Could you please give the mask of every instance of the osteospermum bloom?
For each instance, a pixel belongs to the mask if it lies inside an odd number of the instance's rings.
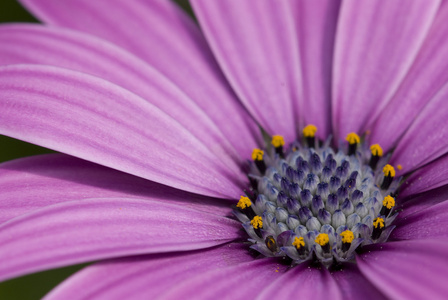
[[[45,269],[91,261],[103,260],[83,269],[56,288],[47,298],[193,297],[264,298],[306,297],[321,298],[441,298],[448,293],[445,281],[448,272],[447,181],[447,94],[448,64],[446,43],[448,6],[440,1],[196,1],[192,3],[201,29],[171,3],[163,1],[96,1],[22,0],[25,5],[49,26],[11,25],[0,27],[0,80],[0,133],[66,153],[18,160],[1,164],[0,276],[1,280]],[[341,181],[335,194],[325,176]],[[300,182],[300,171],[306,172],[307,182]],[[258,127],[269,137],[265,143]],[[240,221],[232,218],[230,205]]]

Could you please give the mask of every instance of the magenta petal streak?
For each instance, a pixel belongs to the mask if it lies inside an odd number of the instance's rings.
[[[370,139],[371,143],[380,143],[384,150],[389,150],[395,146],[400,137],[412,123],[415,118],[426,104],[443,86],[448,80],[448,60],[446,59],[448,51],[448,40],[445,38],[448,34],[448,26],[446,26],[446,21],[448,17],[448,3],[444,0],[441,5],[429,32],[411,68],[407,74],[400,87],[390,102],[381,113],[376,121],[371,127],[371,134]]]
[[[212,270],[224,268],[245,262],[251,258],[246,248],[240,244],[226,244],[213,249],[171,254],[160,254],[132,257],[106,261],[89,266],[80,271],[68,279],[51,292],[45,299],[90,299],[94,298],[109,299],[123,299],[127,298],[138,299],[159,299],[159,296],[179,284],[198,274]],[[193,299],[196,294],[189,294]]]
[[[302,93],[298,100],[299,104],[298,115],[297,119],[304,123],[300,125],[315,124],[318,129],[317,135],[320,139],[325,140],[331,132],[331,74],[336,26],[339,12],[340,4],[340,0],[315,0],[311,1],[290,1],[292,10],[294,17],[299,45],[302,87]]]
[[[2,119],[0,126],[0,133],[69,154],[157,182],[188,191],[206,195],[234,198],[240,194],[242,182],[235,179],[235,175],[197,139],[181,125],[148,102],[131,93],[108,82],[88,75],[59,68],[28,65],[0,67],[0,115]]]
[[[437,188],[448,184],[448,156],[446,153],[444,156],[426,165],[412,173],[409,177],[408,176],[400,189],[400,197],[405,197]]]
[[[336,36],[333,75],[332,107],[333,111],[333,127],[336,139],[343,139],[350,132],[363,133],[366,129],[366,125],[375,119],[377,115],[391,99],[411,66],[433,21],[441,1],[436,0],[424,1],[414,0],[406,1],[406,6],[400,1],[381,2],[374,0],[348,0],[342,2]]]
[[[283,134],[289,143],[296,139],[295,104],[298,100],[301,80],[300,75],[300,61],[298,43],[292,11],[292,6],[287,1],[275,2],[268,2],[240,0],[218,1],[200,1],[192,1],[193,8],[208,42],[224,73],[238,96],[251,113],[270,134]]]
[[[61,154],[50,154],[25,158],[0,164],[0,220],[0,224],[10,219],[43,207],[63,202],[92,198],[104,198],[119,197],[149,199],[157,199],[164,203],[176,203],[185,207],[207,212],[222,216],[231,214],[228,201],[191,194],[166,186],[79,159]]]
[[[67,1],[62,2],[58,0],[22,0],[21,2],[45,23],[73,29],[95,35],[111,42],[129,51],[149,64],[163,74],[203,109],[210,118],[214,121],[238,152],[249,157],[254,145],[261,141],[261,135],[256,125],[234,95],[211,53],[207,44],[196,24],[171,1],[154,1],[138,0],[132,1],[110,0],[89,0]],[[232,116],[232,122],[229,122],[228,116]],[[103,13],[106,6],[108,13]]]
[[[332,300],[343,300],[342,295],[339,288],[327,269],[323,267],[319,269],[312,267],[310,267],[305,263],[288,270],[285,274],[284,274],[269,285],[262,291],[257,299],[261,299],[265,300],[277,298],[280,299],[295,299],[293,298],[323,300],[328,299],[330,294]]]
[[[399,142],[392,155],[391,160],[391,164],[402,164],[403,170],[396,172],[400,175],[414,170],[430,162],[447,153],[448,147],[448,127],[446,126],[448,118],[448,107],[447,103],[448,91],[448,81],[443,87],[427,105],[423,109],[403,136]]]
[[[23,63],[51,65],[94,75],[118,85],[148,100],[181,124],[191,132],[228,165],[238,172],[243,160],[213,122],[196,103],[187,96],[159,72],[152,68],[144,61],[110,43],[89,35],[70,30],[33,25],[11,25],[0,27],[0,44],[4,46],[0,47],[0,65]],[[235,130],[237,135],[239,130]]]
[[[420,239],[448,239],[448,201],[445,201],[437,204],[401,218],[399,215],[395,223],[393,224],[397,226],[391,235],[391,239],[399,240]]]
[[[276,279],[282,276],[282,274],[289,267],[276,263],[275,259],[264,258],[257,260],[252,260],[224,268],[209,270],[197,273],[190,278],[172,287],[166,293],[161,295],[161,299],[180,299],[185,295],[190,295],[198,299],[210,299],[216,297],[216,295],[224,295],[229,299],[249,299],[260,293],[263,288]]]
[[[349,300],[370,299],[376,299],[376,300],[385,298],[385,296],[376,288],[371,284],[367,278],[363,276],[356,265],[352,263],[343,264],[343,268],[340,270],[336,270],[331,272],[332,277],[334,278],[343,295],[343,299]]]
[[[93,199],[60,203],[8,221],[0,226],[0,256],[2,260],[0,267],[0,281],[24,274],[83,262],[129,255],[200,249],[218,245],[238,238],[239,222],[226,218],[170,204],[146,200],[118,198],[114,199]]]
[[[413,195],[399,201],[401,202],[397,208],[401,210],[397,219],[401,219],[416,212],[420,211],[424,209],[445,201],[448,200],[448,185],[446,185],[441,187],[415,195]]]
[[[414,240],[412,241],[404,241],[368,246],[367,252],[357,257],[357,262],[362,274],[386,295],[389,299],[444,299],[448,292],[448,286],[445,281],[448,275],[448,243],[445,241],[423,240]]]

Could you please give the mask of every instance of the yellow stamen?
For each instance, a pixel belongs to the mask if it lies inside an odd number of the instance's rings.
[[[324,246],[328,244],[329,242],[329,238],[328,234],[322,233],[321,233],[316,237],[315,242],[321,246]]]
[[[350,144],[355,144],[360,143],[360,139],[358,135],[356,133],[352,132],[347,135],[346,139],[349,143]]]
[[[255,148],[252,153],[252,159],[255,161],[259,161],[263,160],[264,151],[260,149],[256,148]]]
[[[376,228],[378,228],[379,225],[379,228],[383,228],[385,226],[384,223],[384,219],[380,217],[379,217],[375,219],[374,218],[373,225]]]
[[[255,216],[251,221],[250,223],[254,228],[255,229],[261,229],[263,225],[262,219],[263,218],[259,216]]]
[[[283,146],[285,144],[284,139],[281,135],[274,135],[271,142],[272,144],[275,148]]]
[[[295,237],[295,238],[292,244],[294,246],[298,249],[300,249],[300,248],[305,246],[304,238],[302,237]]]
[[[387,207],[387,209],[390,209],[395,206],[395,202],[394,198],[389,195],[385,197],[383,201],[383,206]]]
[[[238,202],[236,206],[239,208],[244,209],[247,207],[250,207],[252,203],[251,202],[249,198],[244,196],[241,196],[239,201]]]
[[[381,157],[383,155],[383,151],[380,145],[378,144],[374,144],[370,146],[370,148],[372,155]]]
[[[394,167],[388,164],[384,166],[383,170],[384,176],[396,177],[395,176],[395,171]]]
[[[312,124],[308,125],[303,129],[303,135],[306,137],[311,137],[311,138],[315,136],[315,134],[317,131],[317,127],[314,125],[310,125]]]
[[[347,230],[343,231],[340,235],[342,236],[342,242],[345,243],[352,243],[353,239],[354,241],[354,236],[353,232],[349,230]]]
[[[403,168],[401,164],[400,164],[396,166],[398,167],[397,168],[398,170],[402,170]]]

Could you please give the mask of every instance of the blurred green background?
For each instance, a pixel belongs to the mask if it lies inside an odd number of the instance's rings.
[[[0,283],[0,300],[18,299],[22,300],[31,299],[39,299],[42,297],[55,286],[72,274],[86,265],[80,265],[37,273]],[[6,161],[22,157],[40,154],[53,152],[53,151],[27,143],[4,136],[0,135],[0,163]],[[39,22],[29,13],[15,0],[0,0],[0,23],[19,22]],[[186,0],[178,0],[177,3],[191,14],[191,10]]]

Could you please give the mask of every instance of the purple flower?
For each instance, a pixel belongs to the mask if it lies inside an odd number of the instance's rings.
[[[230,299],[303,297],[324,298],[444,298],[448,293],[445,280],[448,275],[448,170],[447,89],[448,71],[447,6],[446,1],[321,1],[191,1],[203,35],[196,24],[168,1],[98,1],[21,0],[24,5],[49,26],[16,24],[0,27],[0,132],[1,133],[65,153],[21,159],[2,164],[0,175],[0,280],[42,270],[89,261],[100,261],[80,271],[56,288],[48,298],[198,298],[225,297]],[[233,210],[241,222],[234,220],[231,208],[249,186],[247,165],[253,190],[247,192],[258,218],[251,218],[244,205]],[[373,165],[383,166],[387,162],[397,168],[381,174],[381,168],[368,168],[369,145],[382,145],[371,153],[385,152]],[[269,135],[281,134],[286,143],[274,142],[274,148],[264,144],[258,125]],[[396,207],[388,208],[400,181],[387,178],[403,176]],[[325,223],[328,234],[300,240],[313,230],[321,233]],[[306,124],[315,124],[318,130],[304,131],[304,141],[298,141]],[[330,134],[341,154],[329,149]],[[247,163],[254,148],[263,147],[253,155],[255,163]],[[366,136],[348,135],[349,144],[342,142],[351,131]],[[352,247],[356,238],[362,246]],[[343,225],[349,231],[336,232]],[[249,252],[249,244],[259,252]]]

